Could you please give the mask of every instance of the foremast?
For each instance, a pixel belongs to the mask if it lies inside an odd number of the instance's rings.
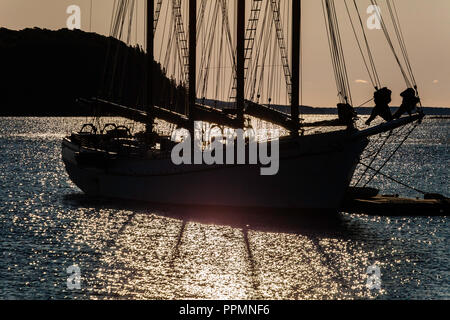
[[[147,17],[146,30],[146,46],[147,56],[146,63],[145,82],[146,84],[144,96],[145,98],[144,104],[146,113],[149,117],[148,121],[146,125],[146,133],[150,135],[153,131],[154,121],[153,114],[152,110],[154,106],[153,96],[154,88],[153,78],[154,72],[153,73],[154,61],[154,0],[147,0],[146,6],[147,11],[146,13]]]

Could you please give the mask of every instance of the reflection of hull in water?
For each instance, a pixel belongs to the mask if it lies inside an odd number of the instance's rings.
[[[327,209],[334,209],[340,207],[361,154],[368,143],[367,138],[351,139],[348,132],[335,132],[331,134],[323,134],[301,137],[297,141],[289,139],[280,141],[280,163],[278,175],[261,177],[259,165],[219,166],[174,166],[170,158],[160,159],[119,158],[109,159],[101,156],[86,157],[81,162],[79,155],[94,151],[88,151],[66,138],[63,143],[63,160],[70,177],[74,183],[88,195],[162,203],[193,205],[282,208]],[[97,158],[99,163],[93,163]]]

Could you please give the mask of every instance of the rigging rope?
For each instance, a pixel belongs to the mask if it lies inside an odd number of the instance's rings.
[[[386,26],[383,16],[380,14],[379,10],[375,10],[377,17],[380,22],[382,29],[387,41],[390,48],[399,67],[406,84],[408,88],[412,86],[407,74],[398,56],[391,38]],[[375,6],[379,9],[379,6],[376,0],[370,0],[373,6]]]
[[[287,50],[288,48],[284,37],[284,33],[283,22],[281,18],[280,4],[280,0],[270,0],[272,14],[273,20],[273,24],[275,28],[275,35],[279,50],[280,57],[282,65],[286,84],[286,88],[289,101],[291,100],[292,86],[292,73],[290,69],[289,60]],[[275,60],[275,51],[273,57]]]
[[[258,97],[261,96],[261,90],[263,90],[263,87],[264,83],[263,83],[265,76],[265,72],[267,53],[270,46],[270,41],[272,34],[273,31],[272,24],[269,24],[268,29],[269,27],[269,32],[264,39],[265,43],[265,45],[263,41],[261,44],[264,49],[261,67],[260,70],[260,79],[259,83],[258,94],[257,92]],[[267,4],[269,4],[269,1],[267,1]],[[263,33],[262,36],[263,37],[265,33]]]
[[[405,61],[409,70],[411,78],[416,89],[417,89],[417,83],[415,77],[410,60],[403,34],[400,21],[396,7],[395,2],[392,2],[392,7],[394,8],[395,18],[392,19],[395,20],[398,27],[399,33],[399,37],[404,53],[405,57]],[[390,7],[390,1],[388,1]]]
[[[344,2],[351,26],[362,58],[369,77],[371,82],[374,87],[378,86],[375,81],[374,77],[371,72],[370,70],[364,53],[354,24],[351,16],[349,6],[348,8],[347,0],[344,0]]]
[[[412,190],[425,195],[428,193],[420,189],[418,189],[400,181],[399,180],[381,172],[380,171],[369,166],[361,162],[358,163],[370,170],[375,171],[375,173],[380,175],[394,182]]]
[[[393,1],[391,5],[391,0],[387,0],[387,3],[391,18],[397,37],[403,56],[410,79],[411,82],[416,92],[417,96],[419,96],[418,86],[417,83],[409,56],[400,21],[396,7]],[[421,102],[419,101],[419,102],[421,106]]]
[[[426,192],[410,186],[394,178],[389,176],[381,171],[391,160],[418,126],[421,122],[419,121],[411,125],[413,126],[408,131],[406,127],[401,128],[395,135],[392,130],[382,142],[380,147],[371,155],[367,157],[361,159],[359,163],[361,165],[364,167],[364,170],[357,182],[353,184],[356,188],[367,175],[368,170],[375,172],[365,182],[362,186],[363,188],[373,181],[374,178],[378,175],[383,176],[401,185],[416,191],[423,194],[426,194]],[[396,147],[376,170],[373,166],[374,163],[380,155],[382,150],[386,147],[387,141],[391,138],[399,137],[402,135],[403,131],[407,131],[400,143]],[[372,158],[369,164],[364,163],[361,160],[371,158]],[[376,141],[371,143],[378,144],[376,143],[380,143]],[[384,139],[380,136],[381,137],[377,140],[381,140]]]
[[[252,64],[249,79],[252,80],[247,82],[251,84],[250,92],[250,96],[253,101],[256,94],[257,101],[259,104],[259,100],[261,93],[261,86],[263,79],[265,58],[267,50],[267,46],[264,46],[263,43],[264,39],[268,39],[264,37],[265,34],[270,33],[267,37],[270,37],[272,31],[270,28],[268,32],[266,32],[266,29],[268,17],[267,11],[268,12],[269,1],[266,1],[265,13],[262,24],[261,28],[261,32],[256,47],[256,54],[253,60]],[[264,49],[262,64],[263,65],[259,65],[260,62],[261,50]],[[258,68],[260,68],[260,79],[258,84]]]
[[[358,180],[355,185],[357,186],[365,176],[367,172],[369,167],[371,167],[374,161],[375,161],[385,145],[388,141],[390,137],[391,137],[393,132],[391,131],[384,141],[382,143],[380,147],[373,156],[372,160],[370,162],[364,172],[363,172]]]
[[[381,83],[372,52],[369,43],[365,30],[362,19],[356,0],[353,0],[353,3],[358,16],[358,18],[366,47],[367,54],[372,72],[369,72],[369,77],[372,77],[375,89],[377,90],[381,87]]]
[[[330,52],[332,60],[336,83],[341,103],[348,103],[352,106],[352,100],[346,64],[342,43],[336,10],[334,0],[323,0],[322,5],[325,22],[327,26],[327,33]]]
[[[405,136],[398,146],[396,148],[392,153],[384,162],[381,166],[369,179],[363,186],[364,187],[366,187],[385,166],[392,158],[398,151],[413,132],[417,127],[419,124],[419,122],[417,122],[412,128]]]

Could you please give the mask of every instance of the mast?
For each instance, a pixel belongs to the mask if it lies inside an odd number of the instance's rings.
[[[237,30],[236,34],[237,40],[237,44],[236,48],[237,54],[237,92],[236,96],[237,110],[237,115],[238,121],[243,128],[244,124],[244,102],[245,78],[244,80],[245,74],[245,0],[237,0]]]
[[[147,85],[145,95],[145,106],[147,114],[151,115],[151,110],[153,106],[153,76],[154,54],[154,33],[153,29],[154,25],[154,0],[147,0],[147,13],[146,40],[147,60],[146,81]],[[153,124],[154,120],[152,117],[146,127],[146,132],[151,133],[153,129]]]
[[[291,115],[292,123],[291,136],[296,137],[298,136],[299,126],[299,94],[300,88],[299,84],[300,80],[300,58],[301,16],[301,0],[292,0],[292,54],[292,82],[291,105]]]
[[[196,53],[197,49],[196,44],[196,36],[197,4],[197,0],[189,0],[189,82],[188,86],[189,90],[189,99],[186,112],[186,116],[193,120],[192,114],[195,109],[196,99]]]

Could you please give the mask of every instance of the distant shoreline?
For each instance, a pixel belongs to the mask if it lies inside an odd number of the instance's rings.
[[[25,113],[4,112],[7,110],[3,110],[3,112],[0,112],[0,117],[4,118],[7,117],[35,117],[39,118],[48,117],[93,117],[95,114],[89,113],[64,113],[66,112],[59,113],[55,113],[23,114]],[[425,113],[429,119],[450,119],[450,108],[444,108],[427,107],[423,108]],[[337,115],[337,110],[332,108],[317,108],[308,107],[304,108],[300,108],[300,115]],[[372,108],[366,107],[368,108],[356,108],[357,114],[363,116],[370,115]],[[285,106],[278,106],[273,108],[275,108],[283,112],[288,111],[289,107]],[[114,115],[108,114],[97,114],[96,116],[110,117],[114,117]],[[398,107],[391,107],[392,112],[396,111]]]

